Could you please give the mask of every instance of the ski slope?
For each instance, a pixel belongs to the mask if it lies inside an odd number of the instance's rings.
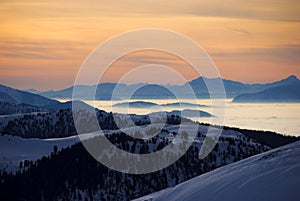
[[[249,158],[220,168],[192,179],[176,186],[135,200],[136,201],[198,201],[202,200],[209,201],[267,201],[296,201],[300,200],[299,188],[300,184],[300,141],[294,143],[254,156]]]

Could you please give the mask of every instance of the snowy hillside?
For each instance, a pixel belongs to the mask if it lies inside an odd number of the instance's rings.
[[[159,171],[147,174],[137,175],[120,173],[106,167],[95,160],[84,148],[81,143],[76,143],[79,138],[73,137],[58,139],[27,139],[5,135],[0,137],[0,141],[1,163],[3,168],[0,173],[0,200],[42,200],[40,192],[45,192],[44,196],[49,200],[117,200],[123,201],[133,199],[171,187],[217,168],[271,149],[264,145],[260,144],[236,131],[230,130],[223,130],[222,135],[217,144],[210,154],[204,159],[199,159],[198,155],[207,131],[207,126],[200,126],[195,141],[180,159],[171,165]],[[143,154],[155,152],[169,145],[171,141],[176,144],[181,141],[193,140],[189,138],[173,138],[179,134],[178,125],[168,125],[156,135],[148,139],[138,139],[132,138],[118,130],[105,131],[106,137],[117,147],[130,153]],[[154,131],[159,131],[161,126],[157,124],[152,128],[145,126],[138,130],[135,127],[131,128],[126,128],[126,133],[131,133],[134,135],[139,135],[145,132],[146,136],[153,135]],[[87,134],[87,143],[92,143],[96,141],[101,142],[104,135],[99,135],[95,136]],[[182,127],[182,132],[189,132],[193,131],[191,123],[186,122]],[[138,165],[132,160],[130,164],[133,168]],[[167,158],[181,153],[173,152],[171,156],[167,154]],[[55,144],[58,148],[56,152],[54,148]],[[109,151],[106,157],[111,157]],[[16,174],[6,174],[13,171]],[[185,143],[177,149],[179,151]],[[18,166],[22,166],[21,170]]]
[[[45,139],[33,138],[25,139],[19,136],[1,135],[0,138],[0,170],[4,170],[8,172],[14,172],[19,170],[19,163],[26,160],[33,161],[33,162],[44,156],[49,156],[53,151],[53,147],[57,146],[59,150],[74,144],[80,141],[79,137],[77,135],[63,138],[51,138]],[[218,166],[232,162],[244,158],[241,154],[252,154],[259,153],[268,149],[268,146],[262,146],[250,139],[246,140],[245,136],[238,132],[230,130],[223,130],[220,140],[217,146],[220,151],[220,156],[216,156],[217,160],[210,165]],[[177,125],[166,125],[163,131],[158,134],[159,139],[155,141],[154,145],[152,139],[148,143],[146,138],[144,139],[150,152],[154,152],[162,141],[160,139],[164,139],[170,141],[174,141],[174,133],[178,132],[179,126]],[[142,136],[148,137],[158,132],[163,125],[161,124],[154,124],[150,126],[141,126],[137,131],[137,127],[131,127],[121,130],[124,132]],[[193,146],[199,150],[200,150],[204,139],[204,135],[200,135],[197,137]],[[98,131],[93,133],[82,134],[80,138],[83,139],[88,139],[99,135]],[[181,126],[183,130],[189,133],[194,131],[193,130],[190,123],[186,123]],[[142,146],[138,144],[145,144],[140,141],[134,148],[132,143],[128,149],[131,150],[135,149],[135,153],[139,153]],[[122,133],[118,130],[103,130],[106,135],[110,135],[116,133]],[[235,151],[234,156],[227,155],[223,156],[223,154],[233,147]],[[206,133],[208,128],[207,126],[199,126],[198,133]],[[226,161],[222,161],[221,155],[226,158]],[[243,151],[238,147],[239,143],[243,149]]]
[[[9,172],[15,172],[19,170],[19,165],[21,161],[35,161],[40,158],[44,156],[49,156],[53,150],[54,146],[57,146],[59,150],[63,148],[67,147],[80,141],[79,136],[73,136],[64,138],[46,139],[36,139],[38,138],[25,139],[17,136],[5,135],[0,135],[0,169]],[[85,134],[80,138],[88,138],[92,137],[96,135],[94,132],[90,134]]]
[[[234,201],[254,201],[280,201],[284,200],[289,201],[299,201],[300,171],[300,141],[294,143],[269,151],[235,163],[223,167],[197,177],[174,187],[166,189],[154,194],[137,199],[134,201],[163,201],[180,200],[191,201],[206,200],[223,201],[227,200]]]

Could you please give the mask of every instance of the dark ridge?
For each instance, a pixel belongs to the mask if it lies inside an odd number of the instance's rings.
[[[300,139],[299,137],[283,135],[275,132],[269,131],[253,131],[253,130],[230,128],[233,130],[234,130],[238,131],[246,136],[251,138],[255,140],[260,143],[270,146],[271,148],[275,148],[288,144],[298,141]]]
[[[237,127],[232,127],[224,126],[223,129],[228,130],[233,130],[239,132],[252,139],[253,139],[259,143],[264,144],[271,147],[271,148],[275,148],[288,144],[295,142],[299,140],[300,140],[300,137],[285,135],[278,133],[270,131],[255,130],[236,128]],[[205,123],[200,123],[200,125],[204,125],[209,126],[209,124]],[[222,128],[222,126],[218,126],[216,125],[213,127]]]

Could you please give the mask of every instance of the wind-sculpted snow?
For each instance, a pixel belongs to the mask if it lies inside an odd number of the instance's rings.
[[[291,201],[299,201],[300,169],[300,141],[278,148],[226,166],[202,175],[176,186],[151,195],[146,196],[134,201],[161,201],[180,200],[193,201],[204,200],[225,201],[223,200],[238,201],[242,200],[245,201],[280,201],[284,200]]]

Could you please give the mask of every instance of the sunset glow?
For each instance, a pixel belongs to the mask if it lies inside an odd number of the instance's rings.
[[[184,34],[199,43],[211,56],[217,65],[222,77],[247,83],[268,82],[281,79],[292,74],[300,77],[300,16],[298,0],[289,0],[285,1],[275,0],[252,1],[232,0],[221,1],[211,0],[172,1],[168,0],[153,1],[147,0],[141,1],[135,0],[127,1],[121,0],[111,1],[105,0],[81,1],[77,0],[51,1],[24,1],[18,0],[8,1],[0,1],[0,69],[1,83],[18,88],[25,89],[34,87],[39,90],[60,89],[71,86],[82,63],[91,50],[102,42],[118,34],[135,29],[150,28],[158,28],[169,29]],[[104,81],[109,82],[117,82],[122,70],[114,67]],[[131,58],[132,63],[125,61],[121,64],[130,66],[140,63]],[[186,76],[190,80],[196,78],[192,72]],[[152,57],[160,58],[165,56],[153,53]],[[174,65],[174,60],[168,59],[169,65]],[[176,79],[170,81],[176,84]],[[141,56],[136,54],[136,59]]]

